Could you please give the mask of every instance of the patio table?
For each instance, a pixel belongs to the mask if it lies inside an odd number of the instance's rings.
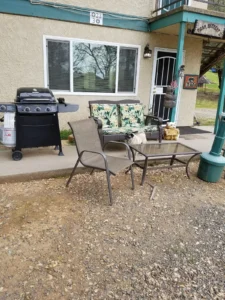
[[[148,144],[130,145],[130,148],[132,152],[134,164],[143,169],[141,184],[142,186],[145,180],[147,169],[162,169],[182,167],[186,167],[186,171],[188,178],[190,178],[188,168],[189,163],[193,158],[201,153],[201,152],[185,145],[177,142],[171,143],[152,143]],[[148,167],[148,162],[151,160],[169,160],[169,165],[163,166],[158,166]],[[136,159],[136,155],[138,152],[142,157],[143,155],[143,159]],[[185,160],[182,160],[177,156],[182,157],[189,157]],[[174,164],[175,160],[178,163]]]

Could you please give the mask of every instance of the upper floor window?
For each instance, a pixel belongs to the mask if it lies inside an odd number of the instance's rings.
[[[175,9],[181,6],[186,5],[190,5],[191,1],[189,0],[156,0],[156,10],[152,13],[162,14]]]
[[[46,41],[46,62],[47,66],[46,71],[46,85],[51,89],[57,92],[84,93],[117,94],[123,93],[136,94],[138,57],[139,53],[139,46],[133,46],[103,43],[102,42],[82,41],[74,39],[66,40],[47,38]]]

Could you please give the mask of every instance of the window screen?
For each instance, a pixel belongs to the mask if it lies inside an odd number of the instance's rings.
[[[136,74],[137,54],[137,50],[135,49],[126,48],[120,47],[119,68],[118,93],[119,92],[135,92],[135,82]]]
[[[70,45],[68,41],[55,41],[49,40],[47,41],[48,53],[48,80],[49,88],[53,90],[62,90],[69,91],[70,89]]]

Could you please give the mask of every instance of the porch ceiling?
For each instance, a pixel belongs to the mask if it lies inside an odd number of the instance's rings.
[[[221,12],[211,11],[203,9],[196,8],[184,5],[178,8],[158,16],[149,19],[149,26],[150,32],[153,32],[169,26],[175,25],[180,23],[181,22],[192,23],[194,24],[196,20],[200,20],[208,22],[211,22],[219,24],[225,24],[225,13]]]
[[[208,70],[220,60],[225,57],[225,40],[218,39],[195,35],[193,33],[194,24],[196,20],[200,20],[225,25],[225,13],[218,12],[195,8],[187,6],[183,6],[169,12],[156,17],[149,20],[150,32],[154,32],[173,35],[179,35],[180,22],[186,23],[185,36],[189,36],[193,38],[203,40],[203,48],[202,55],[200,72],[200,76],[204,75]]]
[[[202,55],[200,72],[200,76],[204,75],[207,71],[219,61],[223,58],[225,57],[225,41],[222,42],[217,40],[218,41],[204,41],[203,44],[203,48]]]

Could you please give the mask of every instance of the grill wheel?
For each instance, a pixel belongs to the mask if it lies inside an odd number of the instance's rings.
[[[21,151],[15,150],[14,152],[13,150],[12,157],[14,161],[18,161],[22,159],[23,155]]]

